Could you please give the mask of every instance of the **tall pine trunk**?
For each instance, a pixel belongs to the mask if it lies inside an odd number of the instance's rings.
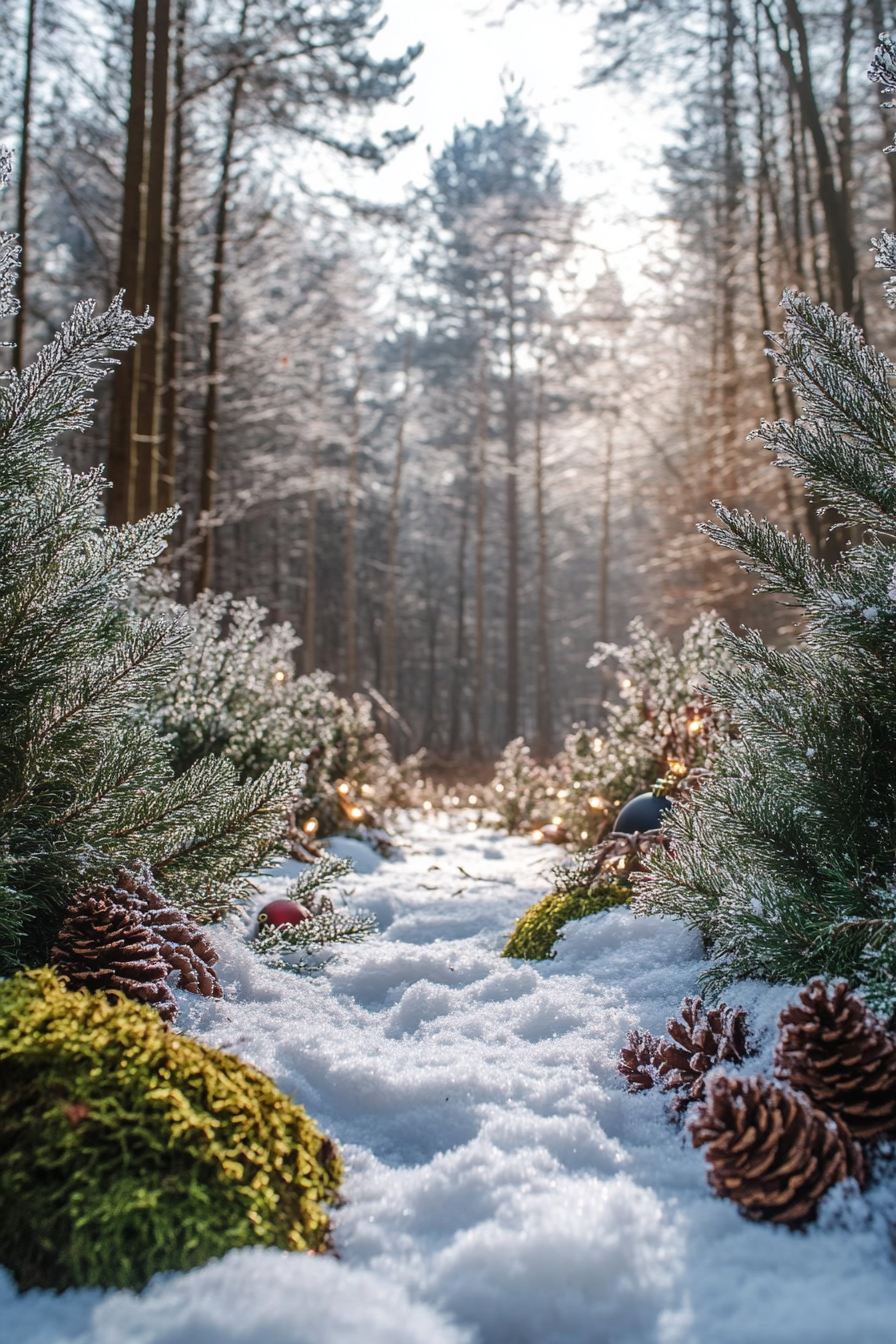
[[[358,464],[360,432],[360,404],[361,372],[358,368],[352,394],[345,551],[345,683],[346,691],[350,694],[356,690],[357,672],[356,549],[357,497]]]
[[[317,420],[312,445],[309,479],[305,579],[305,608],[303,628],[304,653],[303,664],[305,672],[309,674],[315,670],[317,665],[316,651],[317,645],[316,612],[317,580],[317,532],[318,478],[324,419],[323,390],[323,364],[318,368],[317,391]]]
[[[508,369],[505,393],[507,580],[506,613],[506,717],[505,735],[507,742],[518,736],[519,674],[519,528],[518,505],[518,436],[517,359],[515,323],[515,277],[512,263],[505,279],[505,293],[508,309],[508,335],[507,339]]]
[[[132,20],[132,42],[118,280],[118,288],[124,291],[125,303],[135,312],[143,307],[141,282],[143,223],[145,195],[144,169],[145,161],[148,0],[134,0]],[[107,473],[112,485],[107,495],[107,521],[112,524],[121,524],[134,519],[136,474],[134,434],[134,388],[137,376],[140,345],[122,353],[112,386]]]
[[[174,75],[174,111],[173,115],[169,193],[167,277],[167,290],[165,308],[166,330],[162,379],[161,413],[163,426],[158,486],[158,506],[160,510],[170,507],[176,500],[177,455],[178,448],[180,355],[183,336],[181,331],[182,291],[180,254],[181,246],[184,148],[185,42],[188,0],[178,0],[175,40]]]
[[[155,319],[141,346],[136,389],[135,446],[136,473],[135,486],[135,517],[139,519],[157,510],[160,454],[160,408],[166,323],[161,301],[164,253],[164,216],[168,114],[170,0],[155,0],[152,81],[152,109],[149,139],[142,298]]]
[[[21,372],[26,363],[25,341],[27,328],[28,276],[28,212],[30,177],[30,147],[34,41],[37,0],[29,0],[27,22],[21,112],[21,129],[18,174],[17,229],[20,252],[16,289],[19,310],[14,319],[13,340],[15,348],[13,355],[14,368]]]
[[[466,593],[467,548],[469,524],[470,480],[469,464],[467,463],[465,471],[461,520],[458,541],[455,621],[455,643],[451,685],[448,752],[451,758],[460,751],[462,734],[462,706],[466,664],[465,653]]]
[[[471,750],[477,759],[482,759],[483,747],[481,719],[484,682],[485,638],[485,530],[487,495],[487,449],[489,382],[488,344],[487,337],[483,336],[480,343],[480,359],[476,439],[477,437],[475,577],[475,623],[474,680],[471,710]]]
[[[396,680],[397,567],[405,429],[407,412],[412,338],[408,337],[405,344],[404,377],[396,440],[396,449],[391,492],[383,639],[383,689],[386,700],[391,704],[395,698]]]
[[[550,756],[552,735],[549,666],[548,613],[548,556],[544,485],[543,441],[544,387],[543,363],[539,358],[536,375],[535,433],[535,493],[537,533],[537,674],[536,697],[536,749],[542,760]]]
[[[212,582],[215,488],[217,478],[218,418],[220,371],[220,335],[224,289],[224,273],[233,153],[237,120],[243,88],[243,76],[239,75],[234,79],[229,100],[224,143],[222,154],[215,228],[215,241],[207,333],[206,395],[203,419],[203,438],[200,489],[200,513],[198,523],[200,556],[198,592],[210,588]]]

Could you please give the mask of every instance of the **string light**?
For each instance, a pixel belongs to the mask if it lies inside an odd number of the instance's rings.
[[[504,790],[504,785],[500,782],[495,785],[495,791],[498,793],[502,793]]]
[[[668,762],[669,773],[681,777],[688,773],[687,766],[678,761],[670,759]]]
[[[479,825],[474,821],[470,821],[467,825],[467,831],[473,832],[477,830]]]
[[[595,754],[599,754],[602,749],[603,745],[603,739],[597,738],[594,743],[592,749]]]
[[[540,843],[544,838],[543,832],[540,829],[532,830],[530,837],[533,842]]]
[[[622,687],[627,689],[631,687],[632,683],[630,678],[624,678],[621,683]]]
[[[361,793],[367,796],[372,795],[374,791],[371,785],[366,783],[361,786]]]
[[[319,824],[317,819],[312,817],[304,823],[303,830],[307,836],[313,836],[317,832]]]
[[[559,816],[554,816],[551,820],[552,825],[557,826],[562,826],[563,818]]]
[[[603,801],[599,796],[595,795],[595,796],[590,797],[588,801],[591,808],[596,810],[603,807]]]
[[[343,796],[347,795],[350,791],[350,785],[344,781],[337,784],[337,792]]]
[[[551,786],[546,789],[546,795],[549,797],[553,797],[555,792],[554,788]]]
[[[474,805],[477,803],[477,796],[474,794],[470,794],[468,800],[469,804]]]
[[[585,841],[588,837],[588,833],[587,830],[580,831],[580,838]]]
[[[565,789],[561,789],[563,790],[558,790],[557,795],[558,800],[562,801],[569,797],[569,790]]]
[[[687,727],[690,734],[695,734],[700,732],[703,727],[703,722],[701,718],[696,718],[688,723]]]
[[[350,809],[350,815],[352,819],[357,820],[361,819],[363,816],[363,810],[360,808],[355,806]]]
[[[274,673],[274,680],[278,682],[283,682],[286,678],[286,673],[281,668]]]
[[[427,800],[423,802],[423,810],[428,811],[432,809],[432,805],[431,801]]]

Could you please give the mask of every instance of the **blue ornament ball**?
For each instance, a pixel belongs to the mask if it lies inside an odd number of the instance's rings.
[[[629,834],[654,830],[659,828],[664,814],[671,806],[670,798],[654,795],[651,791],[637,796],[624,806],[618,816],[613,828],[614,832]]]

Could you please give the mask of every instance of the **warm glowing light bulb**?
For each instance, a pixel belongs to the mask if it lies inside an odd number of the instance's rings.
[[[363,810],[358,807],[351,807],[350,814],[351,818],[357,820],[362,818],[363,814]]]
[[[563,790],[558,790],[557,795],[558,800],[566,800],[569,796],[569,790],[565,789],[561,789]]]
[[[470,821],[467,825],[468,831],[473,832],[478,829],[478,824],[474,821]]]
[[[563,818],[559,816],[556,816],[551,819],[553,826],[558,826],[562,825]]]
[[[544,838],[543,833],[540,829],[532,830],[530,837],[532,841],[536,843],[540,843]]]
[[[474,805],[477,803],[477,796],[474,794],[470,794],[468,800],[469,804]]]
[[[603,745],[603,741],[599,738],[595,740],[592,748],[594,753],[597,754],[602,750]]]
[[[668,762],[669,772],[678,776],[684,776],[687,772],[687,768],[683,763],[670,759]]]
[[[432,809],[432,805],[431,801],[427,800],[423,802],[423,810],[428,811]]]
[[[277,670],[274,674],[274,680],[280,682],[284,681],[286,679],[286,675],[285,671],[281,670]]]
[[[627,678],[624,678],[621,683],[623,688],[630,688],[632,684],[631,679]]]
[[[589,798],[589,806],[593,809],[600,809],[603,805],[602,799],[596,795]]]
[[[303,830],[307,835],[312,836],[317,832],[319,824],[317,818],[311,818],[303,824]]]
[[[344,796],[348,794],[350,790],[350,787],[348,783],[343,781],[337,785],[337,791],[339,794]]]
[[[583,841],[588,838],[588,834],[587,830],[580,831],[580,837]]]
[[[365,783],[361,787],[361,792],[366,796],[372,795],[374,791],[371,785]]]
[[[703,726],[703,720],[696,718],[691,721],[687,725],[689,733],[695,734],[701,731]]]
[[[496,792],[501,793],[504,791],[504,785],[501,783],[496,783],[495,788]]]

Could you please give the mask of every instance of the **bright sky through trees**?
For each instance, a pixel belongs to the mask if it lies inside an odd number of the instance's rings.
[[[407,184],[421,184],[426,177],[429,149],[436,155],[458,125],[500,117],[503,100],[502,81],[523,82],[526,100],[558,143],[557,155],[562,165],[565,195],[591,201],[589,241],[608,250],[631,298],[641,285],[640,270],[645,260],[645,220],[657,212],[656,185],[663,127],[645,99],[621,81],[606,87],[582,87],[589,60],[589,27],[594,11],[567,9],[543,0],[508,7],[504,0],[474,4],[467,0],[384,0],[383,13],[389,18],[373,50],[379,56],[392,55],[419,41],[424,45],[406,108],[381,110],[376,125],[407,124],[420,132],[415,144],[405,149],[375,177],[363,168],[347,169],[330,155],[320,170],[334,182],[350,173],[353,189],[369,199],[399,200]]]

